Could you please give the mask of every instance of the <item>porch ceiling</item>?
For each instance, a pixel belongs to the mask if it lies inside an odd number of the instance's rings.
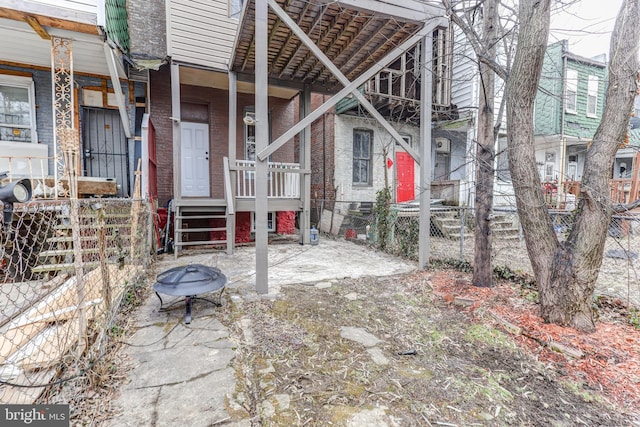
[[[0,45],[0,61],[51,68],[51,41],[42,39],[26,22],[10,19],[0,18],[0,40],[4,40]],[[50,35],[67,38],[73,40],[73,62],[74,72],[80,72],[99,75],[109,75],[104,50],[102,36],[48,27],[47,30]]]
[[[303,30],[351,82],[393,49],[409,38],[423,27],[427,19],[443,15],[443,11],[423,0],[409,0],[400,7],[389,1],[363,0],[276,0],[279,5],[296,24]],[[310,85],[313,92],[332,94],[339,91],[343,87],[336,78],[314,55],[282,20],[269,7],[268,26],[268,66],[270,83],[299,89],[303,84]],[[237,72],[240,80],[245,75],[248,80],[255,71],[255,0],[249,0],[244,9],[244,14],[239,26],[236,44],[231,63],[231,69]]]

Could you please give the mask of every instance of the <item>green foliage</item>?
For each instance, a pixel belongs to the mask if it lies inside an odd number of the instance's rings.
[[[378,235],[378,244],[381,250],[386,249],[389,244],[393,222],[391,219],[391,192],[389,187],[385,187],[378,191],[376,197],[375,218],[376,228]]]
[[[399,255],[405,257],[409,257],[415,253],[419,243],[419,222],[417,218],[408,218],[408,222],[399,227],[396,225],[394,237],[395,242],[398,246]]]
[[[636,329],[640,329],[640,310],[636,308],[631,308],[629,311],[629,323]]]

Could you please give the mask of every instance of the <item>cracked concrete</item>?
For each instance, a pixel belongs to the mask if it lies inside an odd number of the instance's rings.
[[[128,381],[120,389],[120,395],[112,403],[117,414],[108,423],[112,427],[135,426],[171,427],[176,426],[202,427],[221,424],[234,427],[251,426],[250,419],[239,419],[239,395],[236,390],[236,375],[233,364],[236,345],[231,339],[229,331],[216,317],[216,307],[207,301],[194,300],[191,324],[184,324],[185,311],[183,299],[163,296],[165,310],[159,311],[159,300],[152,293],[134,316],[134,334],[126,340],[121,357],[129,361]],[[220,268],[228,279],[227,287],[232,295],[222,301],[238,304],[244,299],[275,298],[281,286],[288,284],[316,284],[325,289],[345,277],[380,276],[405,273],[416,269],[415,264],[346,241],[325,239],[317,246],[290,244],[270,245],[269,250],[269,294],[261,297],[255,293],[255,249],[251,247],[238,248],[233,255],[217,252],[180,256],[177,260],[171,255],[162,256],[156,267],[158,273],[176,266],[192,264],[204,264]],[[262,409],[268,413],[288,407],[288,396],[276,396],[275,404],[266,402]],[[363,337],[378,339],[363,331],[357,331],[358,339]],[[374,352],[373,356],[383,362],[384,355]],[[227,411],[227,407],[236,409],[232,415]],[[242,324],[243,328],[251,329],[251,324]],[[231,400],[230,396],[236,396],[236,401]]]

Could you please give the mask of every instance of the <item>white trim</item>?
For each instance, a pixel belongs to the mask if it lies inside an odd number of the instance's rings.
[[[276,212],[271,211],[267,213],[267,231],[269,232],[273,232],[275,233],[277,228],[276,219],[277,217]],[[255,212],[251,212],[251,233],[255,233],[256,229],[255,224],[255,217],[256,213]],[[271,226],[268,225],[271,224]]]
[[[35,91],[35,87],[32,77],[18,76],[0,74],[0,85],[19,88],[23,88],[27,89],[30,106],[29,110],[30,114],[30,126],[28,127],[31,131],[31,139],[30,143],[38,143],[36,113]],[[17,125],[16,128],[27,128],[26,126],[22,125]],[[7,141],[10,142],[25,142],[23,141]]]
[[[597,117],[598,109],[598,98],[599,80],[598,76],[590,75],[588,77],[588,83],[586,113],[587,117],[591,117],[593,118]],[[590,96],[594,98],[594,112],[589,111],[590,104],[589,100]]]
[[[578,84],[578,71],[573,69],[567,69],[566,72],[565,97],[565,112],[573,114],[577,114],[577,106]],[[570,90],[573,94],[574,106],[575,107],[570,109],[567,104],[568,99]]]

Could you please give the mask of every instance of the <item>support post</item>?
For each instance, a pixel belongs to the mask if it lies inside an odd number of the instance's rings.
[[[300,220],[301,243],[305,244],[310,244],[310,174],[304,173],[300,175],[301,200],[303,208]],[[301,163],[301,169],[306,170],[311,168],[311,124],[300,133],[299,156]],[[305,85],[303,92],[301,92],[301,97],[299,105],[299,116],[301,120],[308,115],[311,110],[311,92],[309,86]]]
[[[237,122],[237,78],[235,72],[228,72],[229,84],[229,97],[228,148],[228,160],[229,166],[236,166],[236,156],[237,134],[236,130]],[[230,171],[231,199],[226,201],[233,205],[234,209],[230,211],[227,207],[226,226],[227,254],[232,255],[235,247],[235,230],[236,224],[235,209],[235,201],[237,188],[236,184],[237,176],[237,171]]]
[[[179,64],[171,62],[171,86],[172,108],[172,114],[171,118],[172,122],[173,154],[173,193],[174,199],[171,208],[175,211],[174,219],[175,223],[174,230],[182,228],[181,224],[181,220],[178,215],[181,196],[181,134],[180,87]],[[177,259],[182,236],[180,232],[175,232],[174,239],[174,254]]]
[[[420,138],[420,142],[419,155],[421,160],[420,171],[420,188],[419,247],[419,263],[418,268],[422,270],[428,267],[430,255],[430,197],[431,175],[431,119],[432,97],[432,35],[427,35],[422,39],[421,54],[421,77]]]
[[[256,152],[260,152],[268,147],[269,137],[268,114],[268,41],[268,8],[267,1],[259,0],[255,2],[255,93],[256,131]],[[255,205],[255,220],[256,228],[255,233],[256,255],[256,291],[259,295],[268,293],[268,200],[267,194],[268,164],[268,157],[260,158],[256,156]]]

